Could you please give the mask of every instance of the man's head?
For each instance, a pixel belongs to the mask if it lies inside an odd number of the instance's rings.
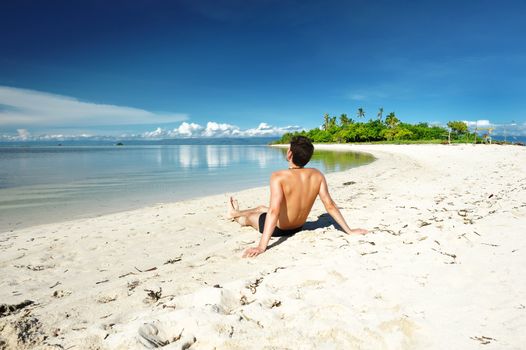
[[[312,156],[314,148],[310,139],[304,136],[295,136],[291,139],[290,146],[290,150],[292,158],[292,162],[296,165],[302,167],[306,165],[310,160]]]

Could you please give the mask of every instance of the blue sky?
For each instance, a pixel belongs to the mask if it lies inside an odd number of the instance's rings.
[[[195,0],[173,1],[152,0],[114,1],[22,1],[5,1],[0,4],[0,77],[0,135],[105,135],[138,134],[154,137],[253,135],[273,134],[296,128],[312,128],[320,125],[323,113],[355,115],[358,107],[364,108],[368,117],[375,117],[380,106],[407,122],[446,122],[450,120],[482,121],[487,124],[504,125],[518,133],[526,133],[526,20],[526,2],[502,0],[430,1],[353,1]]]

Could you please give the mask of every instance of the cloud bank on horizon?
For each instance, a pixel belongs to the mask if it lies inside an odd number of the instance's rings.
[[[292,126],[278,127],[261,122],[256,128],[242,129],[233,124],[210,121],[204,126],[196,123],[183,121],[178,127],[172,129],[159,127],[152,131],[132,133],[120,133],[116,135],[105,135],[89,132],[91,127],[160,124],[172,123],[189,119],[188,114],[176,113],[158,113],[136,108],[87,102],[70,97],[31,90],[0,86],[0,131],[6,127],[16,128],[16,133],[0,133],[0,141],[24,141],[80,139],[106,139],[110,138],[147,139],[212,137],[249,137],[280,136],[287,132],[301,131],[301,126]],[[45,132],[35,133],[30,131],[32,127],[57,129],[80,128],[88,130],[80,132]]]
[[[278,137],[288,132],[300,131],[304,129],[298,126],[276,127],[263,122],[259,124],[256,128],[242,129],[234,125],[225,123],[209,122],[204,126],[194,123],[183,122],[178,127],[171,129],[163,128],[159,127],[152,131],[148,131],[137,134],[122,134],[117,136],[89,134],[90,133],[73,134],[55,133],[33,134],[27,128],[17,129],[16,134],[0,134],[0,141],[52,141],[75,140],[103,140],[110,139],[155,140],[175,138],[217,138],[222,137],[226,138],[231,137]]]
[[[183,122],[180,126],[171,130],[160,128],[160,127],[153,131],[144,133],[140,135],[134,135],[142,138],[153,139],[165,138],[188,137],[251,137],[280,136],[287,132],[294,132],[304,130],[299,126],[276,127],[263,122],[259,124],[257,128],[251,128],[243,130],[236,126],[226,123],[208,122],[205,127],[195,123],[191,123]]]

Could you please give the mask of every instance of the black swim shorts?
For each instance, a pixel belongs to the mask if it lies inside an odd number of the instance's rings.
[[[290,236],[302,230],[302,227],[300,227],[293,229],[282,230],[276,226],[272,235],[272,236],[276,237],[285,236]],[[259,233],[263,233],[267,213],[262,213],[259,217]]]

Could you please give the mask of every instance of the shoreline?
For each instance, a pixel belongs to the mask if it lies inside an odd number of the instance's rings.
[[[526,261],[526,243],[521,234],[526,216],[526,153],[523,148],[508,146],[461,145],[316,145],[316,149],[336,149],[371,153],[377,160],[368,165],[326,175],[331,193],[351,227],[365,227],[373,231],[365,236],[348,236],[335,229],[318,200],[313,208],[305,230],[286,240],[272,239],[270,250],[256,259],[241,259],[242,250],[258,241],[259,233],[223,219],[228,193],[96,217],[21,229],[1,236],[1,301],[12,306],[28,298],[36,303],[0,319],[0,338],[10,346],[21,348],[54,344],[79,348],[140,348],[138,330],[143,323],[153,323],[167,340],[181,335],[181,339],[170,344],[170,348],[180,348],[187,342],[197,348],[246,348],[253,344],[292,348],[329,346],[339,348],[478,348],[483,341],[496,348],[519,348],[526,340],[520,330],[526,319],[526,279],[521,271]],[[234,193],[243,208],[255,206],[268,201],[268,187],[257,187]],[[29,326],[31,337],[26,343],[17,338],[16,323]]]
[[[144,177],[149,181],[143,181],[146,185],[118,178],[125,175],[119,174],[100,176],[101,186],[95,181],[78,178],[62,184],[57,183],[25,185],[0,189],[0,235],[24,228],[90,218],[165,204],[190,200],[220,194],[226,191],[235,192],[266,185],[271,172],[284,162],[280,158],[277,162],[266,150],[261,156],[265,165],[255,166],[253,170],[240,168],[234,161],[230,166],[211,167],[208,152],[205,159],[198,158],[203,165],[187,168],[180,164],[175,168],[167,165],[157,173],[146,170]],[[359,160],[350,160],[344,161],[332,160],[337,167],[354,167],[362,165]],[[327,159],[319,154],[313,166],[323,168],[328,166],[320,163],[320,157]],[[250,145],[251,149],[255,147],[268,149],[273,154],[276,150],[266,145]],[[170,177],[155,175],[170,170]],[[116,190],[104,182],[114,182]],[[229,145],[224,145],[229,152],[233,152]],[[220,146],[200,145],[206,148]],[[258,154],[251,154],[250,157],[256,158]],[[222,156],[220,163],[227,160]],[[132,173],[128,175],[133,179],[135,175]],[[336,169],[326,169],[330,173]],[[203,179],[209,179],[205,183]]]

